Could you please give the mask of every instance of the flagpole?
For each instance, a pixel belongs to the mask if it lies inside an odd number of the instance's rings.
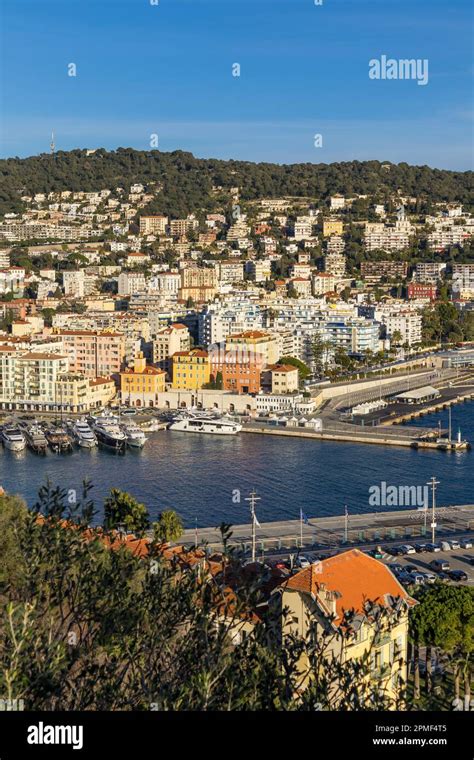
[[[260,497],[257,496],[255,490],[253,490],[245,500],[250,503],[250,512],[252,520],[252,562],[256,562],[256,525],[257,521],[255,512],[255,508],[256,502],[260,500]]]
[[[303,546],[303,513],[301,507],[300,509],[300,548],[304,547]]]

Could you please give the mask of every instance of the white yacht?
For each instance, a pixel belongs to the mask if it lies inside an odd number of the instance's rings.
[[[137,425],[131,422],[121,424],[121,428],[124,433],[125,434],[128,446],[135,448],[142,448],[145,444],[148,439],[146,437],[144,431],[140,429]]]
[[[45,455],[48,447],[48,442],[41,427],[36,422],[31,425],[24,427],[23,430],[29,448],[36,453]]]
[[[22,431],[17,427],[13,425],[9,425],[4,427],[1,433],[1,438],[3,443],[6,448],[12,451],[23,451],[26,447],[26,439]]]
[[[242,425],[231,418],[227,417],[198,414],[183,414],[176,417],[170,425],[169,429],[175,431],[181,431],[205,434],[228,435],[235,435],[242,430]]]
[[[97,439],[93,431],[85,419],[79,419],[73,423],[72,428],[73,435],[76,442],[80,447],[87,448],[94,448],[97,444]]]
[[[125,434],[121,429],[115,417],[105,415],[96,418],[92,426],[94,432],[98,442],[106,447],[111,448],[117,451],[123,452],[126,447],[127,439]]]

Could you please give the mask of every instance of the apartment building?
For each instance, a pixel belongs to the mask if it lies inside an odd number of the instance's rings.
[[[293,231],[293,238],[298,241],[300,240],[311,239],[312,237],[313,226],[315,222],[314,218],[308,217],[298,217],[294,224]]]
[[[391,281],[399,282],[407,278],[408,270],[408,263],[401,261],[395,261],[386,260],[382,261],[361,261],[361,277],[367,284],[371,284],[380,282],[384,279]]]
[[[336,195],[330,197],[330,210],[335,211],[341,210],[345,208],[346,202],[344,196],[336,194]]]
[[[129,296],[138,293],[142,293],[146,291],[146,280],[145,275],[141,272],[121,272],[118,278],[118,295],[125,296]]]
[[[206,347],[212,344],[216,344],[222,342],[228,333],[224,326],[224,319],[220,310],[215,310],[211,307],[205,307],[198,315],[198,344]]]
[[[73,372],[80,373],[87,377],[108,377],[119,374],[126,356],[125,335],[121,333],[110,331],[64,330],[58,332],[62,340],[64,351],[69,359],[69,369]]]
[[[403,220],[399,220],[392,227],[379,222],[371,223],[366,223],[364,238],[364,244],[367,251],[380,250],[391,252],[403,250],[409,246],[414,230],[411,224],[407,221]]]
[[[246,271],[251,279],[256,282],[264,282],[271,278],[271,262],[268,260],[256,260],[254,261],[248,261],[245,266]]]
[[[334,274],[327,272],[317,272],[311,277],[312,288],[312,292],[315,297],[323,295],[330,292],[334,292],[336,286],[337,278]]]
[[[64,293],[66,297],[83,298],[85,294],[85,274],[84,270],[79,270],[77,271],[66,271],[62,272]]]
[[[9,267],[8,269],[0,270],[0,296],[9,293],[22,293],[24,289],[25,273],[25,269],[18,267]]]
[[[217,291],[217,275],[214,268],[194,267],[187,267],[181,270],[181,280],[180,287],[178,291],[178,299],[185,302],[190,299],[196,303],[205,303],[212,300]]]
[[[408,283],[407,292],[408,300],[425,300],[434,301],[437,296],[437,289],[436,285],[427,283],[417,282]]]
[[[261,354],[263,365],[269,365],[276,364],[278,359],[278,341],[275,335],[256,330],[250,330],[228,336],[226,340],[226,347],[231,348],[238,349],[242,356]]]
[[[159,272],[151,277],[148,284],[149,292],[155,292],[166,297],[177,298],[179,289],[181,282],[181,275],[176,272]]]
[[[261,383],[263,391],[268,391],[274,394],[282,394],[293,393],[298,390],[298,378],[299,374],[297,368],[291,365],[279,364],[267,366],[263,371]]]
[[[311,280],[308,278],[296,277],[288,282],[288,291],[292,291],[294,293],[299,297],[306,298],[310,296],[312,291]]]
[[[380,348],[380,325],[376,322],[361,318],[346,318],[348,319],[329,320],[324,324],[323,331],[323,339],[331,344],[334,348],[341,348],[350,354],[355,353],[362,354],[369,350],[375,353]]]
[[[172,390],[198,390],[210,382],[210,366],[208,352],[201,349],[194,348],[187,351],[182,351],[175,353],[172,357]]]
[[[323,219],[323,237],[329,237],[333,235],[340,236],[343,234],[343,222],[340,220],[328,218]]]
[[[345,242],[343,238],[339,235],[332,234],[326,242],[326,249],[328,254],[341,254],[345,249]]]
[[[261,354],[246,355],[239,351],[221,344],[212,348],[209,353],[211,380],[215,382],[221,381],[221,389],[238,394],[250,394],[259,392],[263,362]]]
[[[449,247],[457,245],[462,246],[472,237],[472,229],[463,225],[456,225],[452,223],[447,225],[441,224],[437,224],[434,230],[429,233],[428,238],[428,242],[431,247],[437,251],[441,251]]]
[[[410,346],[416,345],[420,343],[422,338],[422,315],[417,312],[409,312],[387,313],[383,311],[376,314],[385,328],[386,337],[392,340],[395,333],[399,333],[401,337],[400,343],[404,345],[406,344]]]
[[[324,272],[331,274],[339,278],[345,276],[346,272],[346,258],[343,254],[335,252],[328,252],[324,257],[323,261],[324,265]]]
[[[446,271],[446,264],[435,262],[421,262],[416,264],[415,269],[415,280],[420,283],[436,285]]]
[[[168,223],[168,217],[163,215],[152,215],[150,216],[140,216],[139,223],[139,227],[140,235],[146,236],[151,235],[159,236],[166,234],[166,231]]]
[[[187,218],[185,219],[179,219],[171,220],[169,224],[170,235],[173,237],[180,237],[184,236],[189,232],[199,227],[199,221],[193,218]]]
[[[60,411],[74,413],[86,412],[111,400],[116,394],[115,384],[110,379],[90,380],[79,374],[71,373],[68,369],[69,360],[67,356],[31,351],[16,350],[6,346],[0,346],[0,407],[7,410],[26,411]]]
[[[227,260],[218,262],[217,267],[219,283],[222,285],[231,285],[234,283],[242,282],[244,279],[244,262],[237,260]]]
[[[460,298],[465,298],[469,299],[474,297],[474,264],[454,264],[452,270],[452,280],[453,296]]]
[[[153,347],[153,363],[166,372],[171,376],[172,364],[171,357],[178,352],[190,350],[190,334],[188,329],[185,325],[178,323],[174,323],[159,330],[153,337],[152,345]]]
[[[307,262],[299,262],[291,264],[289,268],[289,276],[292,278],[302,278],[306,279],[310,277],[312,269],[311,265]]]

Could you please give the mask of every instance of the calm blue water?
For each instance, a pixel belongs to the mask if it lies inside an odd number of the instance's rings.
[[[248,504],[243,500],[254,486],[261,498],[257,510],[259,521],[298,518],[300,507],[309,517],[342,514],[346,503],[352,512],[374,511],[368,502],[368,488],[385,480],[390,485],[424,485],[433,474],[439,479],[438,504],[474,503],[473,469],[474,452],[450,453],[282,438],[245,434],[234,437],[193,436],[177,432],[162,431],[152,436],[143,451],[128,451],[124,457],[102,450],[91,451],[76,450],[73,454],[60,456],[49,453],[44,459],[26,451],[16,455],[0,447],[0,483],[7,491],[21,494],[30,504],[34,502],[37,490],[47,477],[64,488],[80,490],[82,480],[87,477],[94,483],[93,493],[99,506],[111,487],[127,490],[147,505],[153,518],[164,508],[173,508],[181,515],[187,527],[193,527],[196,517],[200,527],[217,525],[224,520],[233,524],[248,522]],[[453,406],[453,432],[460,424],[464,436],[474,443],[474,403]],[[447,413],[426,416],[416,424],[435,427],[440,419],[447,428]],[[233,501],[233,491],[240,491],[241,503]]]

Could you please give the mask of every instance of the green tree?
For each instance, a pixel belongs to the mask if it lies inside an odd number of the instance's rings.
[[[0,591],[4,583],[13,583],[23,571],[22,563],[23,559],[19,547],[19,534],[24,524],[27,514],[26,505],[20,498],[3,494],[0,497]]]
[[[141,534],[149,527],[149,517],[147,507],[140,503],[132,496],[129,493],[113,488],[104,503],[104,524],[108,530],[123,528],[127,532]]]
[[[165,544],[176,541],[179,539],[183,532],[183,526],[180,516],[173,510],[165,510],[159,514],[159,520],[153,524],[153,531],[155,540],[159,543],[165,543]]]

